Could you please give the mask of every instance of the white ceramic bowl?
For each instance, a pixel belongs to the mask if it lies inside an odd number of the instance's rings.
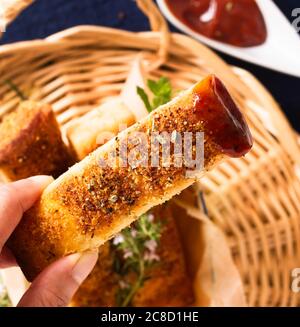
[[[206,37],[194,31],[179,20],[169,9],[165,0],[157,0],[159,7],[166,18],[181,31],[189,35],[215,49],[238,58],[264,67],[295,76],[300,77],[300,38],[296,31],[283,14],[273,2],[272,0],[257,0],[257,3],[264,17],[267,26],[268,34],[266,42],[259,46],[245,48],[229,45]]]

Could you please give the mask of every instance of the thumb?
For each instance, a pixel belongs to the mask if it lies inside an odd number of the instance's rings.
[[[98,257],[98,251],[92,251],[94,252],[76,253],[60,259],[49,266],[35,279],[28,290],[19,302],[18,306],[23,307],[63,307],[68,305],[80,285],[90,273],[95,265]]]

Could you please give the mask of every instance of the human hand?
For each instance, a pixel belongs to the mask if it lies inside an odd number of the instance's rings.
[[[89,274],[97,261],[98,255],[96,251],[84,253],[76,253],[60,259],[49,266],[35,279],[28,290],[19,302],[18,306],[27,307],[48,307],[67,306],[80,285]],[[37,200],[46,186],[53,181],[52,177],[46,176],[37,176],[18,181],[13,183],[0,185],[0,268],[6,268],[17,264],[11,252],[5,244],[8,239],[20,221],[25,211],[29,209]]]

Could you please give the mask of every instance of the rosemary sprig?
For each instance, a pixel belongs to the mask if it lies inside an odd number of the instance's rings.
[[[151,104],[148,96],[145,91],[145,90],[140,87],[137,87],[137,92],[138,94],[141,98],[145,105],[145,106],[149,113],[154,110],[161,105],[162,105],[170,101],[172,96],[172,89],[171,84],[169,79],[165,77],[161,77],[157,82],[152,80],[148,80],[147,84],[149,89],[153,94],[154,95],[152,103]]]
[[[0,307],[9,307],[11,306],[11,302],[9,298],[6,290],[0,277]]]
[[[16,84],[14,84],[10,79],[9,81],[8,79],[4,81],[5,84],[16,93],[19,98],[23,101],[27,100],[27,98],[21,91]]]
[[[149,269],[159,262],[159,256],[155,253],[161,237],[162,225],[162,221],[153,221],[153,215],[149,212],[148,214],[142,215],[132,228],[128,228],[123,231],[114,239],[112,244],[115,250],[114,263],[115,271],[120,275],[119,286],[116,295],[116,301],[118,306],[125,307],[131,305],[132,300],[136,293],[143,285],[146,280],[150,278]]]

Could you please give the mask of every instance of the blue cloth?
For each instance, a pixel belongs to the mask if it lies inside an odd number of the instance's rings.
[[[25,10],[7,30],[0,44],[8,43],[39,38],[43,38],[56,32],[74,26],[84,24],[88,24],[109,26],[134,31],[138,31],[149,30],[149,25],[147,20],[144,15],[140,12],[133,0],[37,0],[32,6]],[[220,54],[228,63],[242,67],[252,72],[271,92],[280,104],[295,128],[300,132],[300,79],[271,71],[222,54]],[[280,7],[290,21],[292,21],[291,13],[294,8],[300,7],[300,0],[276,0],[277,5]]]

